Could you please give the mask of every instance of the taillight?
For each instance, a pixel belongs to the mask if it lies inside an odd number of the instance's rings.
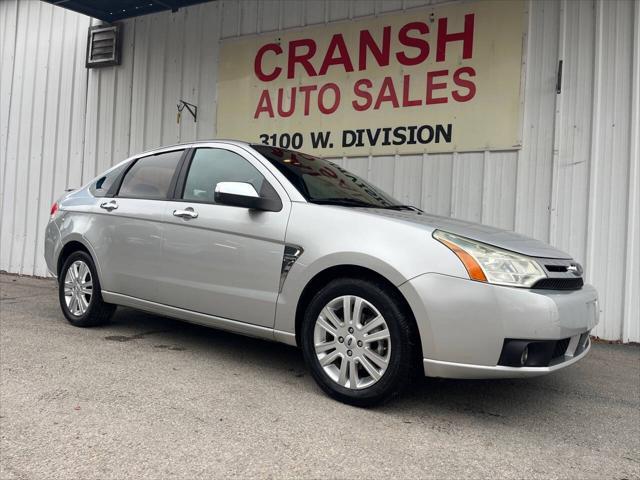
[[[51,207],[50,212],[50,216],[52,217],[57,213],[58,209],[58,203],[56,202],[54,202]]]

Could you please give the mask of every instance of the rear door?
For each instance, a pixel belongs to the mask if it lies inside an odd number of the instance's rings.
[[[100,264],[102,289],[108,291],[151,301],[162,302],[159,286],[159,280],[163,273],[161,256],[163,228],[163,220],[167,204],[167,198],[177,178],[178,167],[184,153],[182,149],[155,154],[140,158],[131,163],[124,174],[113,187],[109,195],[101,198],[95,210],[94,220],[95,224],[89,230],[92,237],[90,241],[96,252]]]
[[[169,305],[193,311],[266,327],[273,327],[284,249],[285,233],[290,211],[290,201],[284,189],[266,167],[237,146],[228,145],[218,148],[197,148],[185,163],[176,191],[176,198],[167,204],[163,252],[165,271],[164,297]],[[250,210],[246,208],[215,204],[214,191],[218,182],[250,182],[259,194],[279,200],[283,208],[278,212]],[[193,210],[197,218],[175,216],[174,212]]]

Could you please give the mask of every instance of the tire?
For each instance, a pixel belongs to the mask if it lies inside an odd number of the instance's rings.
[[[345,403],[358,406],[371,406],[385,402],[399,395],[408,384],[415,372],[419,337],[411,314],[400,299],[399,295],[382,282],[374,282],[358,278],[345,278],[332,281],[319,291],[312,299],[304,312],[301,341],[304,357],[313,377],[322,389],[331,397]],[[349,317],[354,317],[351,324],[345,318],[345,305],[349,305]],[[361,313],[360,320],[355,319],[358,302]],[[385,331],[388,338],[376,342],[370,339],[385,337]],[[378,327],[380,315],[386,324]],[[335,328],[341,320],[344,326]],[[335,332],[331,334],[330,327],[334,327]]]
[[[73,325],[79,327],[89,327],[103,325],[109,322],[116,306],[112,304],[105,303],[102,298],[100,284],[94,263],[90,255],[83,251],[75,251],[64,262],[58,279],[59,289],[59,300],[62,311],[67,320]]]

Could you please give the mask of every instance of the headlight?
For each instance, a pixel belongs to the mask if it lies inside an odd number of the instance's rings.
[[[432,236],[453,251],[463,263],[468,272],[471,279],[495,284],[522,287],[529,287],[547,276],[536,261],[528,257],[504,250],[469,239],[442,231],[436,230]]]

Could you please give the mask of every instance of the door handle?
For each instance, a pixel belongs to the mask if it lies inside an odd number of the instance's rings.
[[[108,202],[104,202],[100,204],[100,208],[110,211],[114,210],[118,208],[118,205],[116,201],[114,200],[112,200]]]
[[[191,207],[188,207],[184,209],[178,209],[173,211],[173,215],[177,217],[186,218],[192,218],[194,219],[198,217],[198,213]]]

